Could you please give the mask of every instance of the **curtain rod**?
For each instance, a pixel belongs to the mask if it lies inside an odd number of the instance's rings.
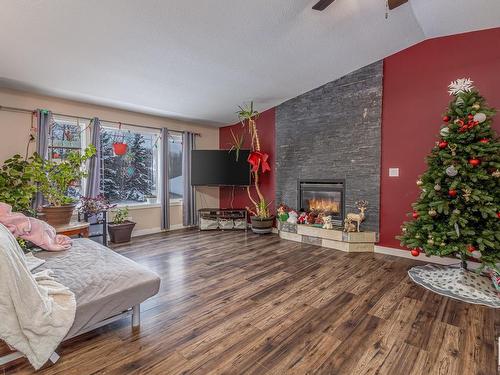
[[[115,124],[143,128],[147,129],[160,130],[161,128],[154,127],[136,124],[123,122],[113,121],[103,119],[99,119],[100,121]],[[12,112],[23,113],[27,113],[32,114],[36,112],[35,110],[30,110],[22,108],[4,106],[0,105],[0,110],[3,110]],[[92,120],[92,118],[85,117],[81,116],[77,116],[53,112],[52,114],[58,116],[68,117],[72,118],[88,120]],[[182,134],[183,130],[172,129],[168,128],[169,131],[178,132]],[[202,137],[200,133],[192,133],[196,136]]]

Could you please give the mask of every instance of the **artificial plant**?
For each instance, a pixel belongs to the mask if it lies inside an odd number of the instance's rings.
[[[260,113],[254,109],[252,101],[249,106],[240,106],[237,114],[240,122],[244,128],[247,128],[250,139],[250,147],[251,151],[247,161],[250,163],[254,189],[257,196],[255,199],[252,193],[251,187],[247,185],[247,194],[254,208],[246,207],[249,212],[260,219],[266,219],[271,217],[269,210],[270,202],[267,202],[260,189],[260,173],[264,173],[271,170],[267,160],[269,155],[261,150],[260,140],[256,123]],[[232,150],[236,151],[237,159],[239,156],[239,151],[243,143],[243,136],[237,137],[232,132],[233,143]]]
[[[44,197],[51,206],[61,206],[75,203],[73,198],[68,196],[68,191],[69,187],[75,185],[79,180],[87,175],[84,164],[88,159],[95,155],[96,151],[95,146],[91,145],[82,152],[70,152],[64,161],[45,160],[37,154],[34,154],[32,163],[33,167],[33,180],[38,183],[38,188]]]
[[[480,260],[483,265],[498,269],[500,257],[500,144],[491,124],[495,110],[487,106],[485,100],[472,86],[470,79],[459,79],[449,86],[453,98],[443,118],[444,125],[439,132],[440,136],[427,160],[428,170],[416,181],[421,191],[420,197],[413,205],[412,221],[404,223],[400,239],[402,244],[412,249],[412,255],[417,256],[422,250],[427,255],[450,256],[459,256],[462,260],[462,266],[466,267],[469,256]]]

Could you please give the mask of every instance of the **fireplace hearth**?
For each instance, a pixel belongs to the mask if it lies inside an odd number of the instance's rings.
[[[330,215],[334,225],[342,226],[345,213],[345,184],[344,180],[298,180],[298,202],[297,207],[301,210],[308,211],[306,212],[312,211],[319,214]]]

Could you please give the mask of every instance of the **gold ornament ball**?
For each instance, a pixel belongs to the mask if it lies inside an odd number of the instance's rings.
[[[415,237],[416,239],[420,239],[420,235],[418,234],[416,234]]]
[[[420,179],[419,178],[416,182],[417,186],[422,186],[423,185],[423,181]]]
[[[428,211],[428,213],[431,217],[435,217],[437,215],[437,211],[433,209],[432,209]]]
[[[442,247],[446,246],[446,243],[442,242],[440,244],[441,248]]]
[[[438,184],[437,183],[434,187],[435,192],[436,191],[440,191],[441,190],[441,186]]]
[[[498,170],[495,170],[492,174],[493,177],[499,178],[500,176],[500,170],[496,169]]]
[[[462,212],[458,209],[454,209],[452,212],[452,213],[457,215],[461,213]]]
[[[478,110],[480,109],[480,104],[478,103],[474,103],[472,106],[473,109]]]
[[[429,245],[433,245],[434,244],[434,240],[432,239],[428,239],[427,242]]]

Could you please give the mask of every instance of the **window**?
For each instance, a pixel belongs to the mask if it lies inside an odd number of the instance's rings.
[[[173,204],[182,202],[183,194],[184,179],[182,173],[182,134],[178,133],[169,133],[169,183],[170,203]]]
[[[57,161],[66,159],[69,152],[74,151],[81,151],[82,147],[86,144],[86,130],[90,121],[71,117],[54,116],[50,129],[49,143],[48,148],[48,154],[49,160]],[[70,187],[68,193],[73,198],[78,199],[81,195],[83,191],[84,180],[78,182],[75,186]]]
[[[102,187],[105,197],[113,203],[128,205],[133,204],[146,203],[153,204],[158,202],[159,160],[159,132],[130,129],[125,130],[107,126],[104,122],[101,140],[103,165],[102,166]],[[127,143],[127,152],[123,155],[115,155],[113,148],[113,143]]]

